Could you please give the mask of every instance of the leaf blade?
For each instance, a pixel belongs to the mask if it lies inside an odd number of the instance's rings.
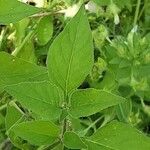
[[[5,87],[5,90],[10,94],[16,98],[17,98],[17,101],[21,103],[24,107],[30,110],[34,113],[38,114],[41,118],[47,119],[49,120],[56,119],[60,116],[61,112],[60,103],[61,105],[61,100],[59,92],[59,89],[54,85],[46,81],[42,82],[26,82],[13,85]]]
[[[49,121],[28,121],[30,122],[25,122],[18,124],[11,129],[11,131],[15,133],[15,134],[23,139],[28,141],[30,143],[34,145],[40,146],[43,145],[51,144],[59,137],[60,131],[59,127],[57,126],[53,123]]]
[[[84,7],[81,7],[81,8],[77,14],[68,24],[63,31],[57,37],[52,44],[49,51],[48,55],[47,64],[50,78],[54,81],[55,84],[59,86],[67,93],[71,91],[73,89],[78,87],[83,81],[87,75],[91,70],[93,63],[93,49],[92,36],[88,21],[85,12]],[[85,39],[82,43],[81,38]]]
[[[39,12],[41,11],[41,9],[27,5],[16,0],[0,0],[0,7],[1,5],[0,14],[0,24],[5,24],[14,23],[24,18]]]
[[[130,150],[134,150],[141,149],[148,150],[150,146],[150,138],[147,137],[136,129],[129,125],[130,124],[125,124],[120,122],[114,121],[113,121],[107,125],[103,127],[98,129],[97,132],[92,135],[89,139],[96,143],[98,143],[103,145],[107,147],[109,147],[115,150],[125,150],[130,148]]]
[[[0,64],[3,64],[1,65],[0,66],[0,88],[2,88],[2,90],[5,86],[15,84],[22,82],[37,81],[41,81],[48,80],[48,76],[47,69],[43,67],[39,66],[36,65],[23,60],[13,56],[7,53],[3,52],[1,52],[0,55]]]
[[[70,97],[70,108],[69,112],[72,116],[76,118],[81,117],[88,116],[98,112],[109,107],[116,105],[125,101],[125,99],[121,97],[108,92],[103,90],[98,90],[94,89],[90,88],[92,89],[78,90],[74,91]]]
[[[86,149],[87,147],[80,137],[74,132],[65,132],[63,140],[65,146],[72,149]]]

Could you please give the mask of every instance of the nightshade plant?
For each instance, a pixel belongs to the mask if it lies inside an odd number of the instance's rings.
[[[115,92],[106,88],[100,89],[95,89],[93,84],[89,82],[92,86],[89,88],[82,88],[81,85],[86,80],[90,80],[93,76],[93,66],[99,65],[94,62],[94,49],[92,32],[90,26],[84,4],[81,4],[77,13],[67,24],[64,28],[55,38],[50,44],[45,67],[34,64],[35,58],[31,57],[23,57],[20,53],[20,49],[24,48],[20,46],[21,41],[16,41],[16,48],[13,52],[12,55],[5,52],[0,52],[0,89],[4,96],[9,97],[9,101],[6,105],[7,109],[5,117],[5,127],[7,136],[16,149],[32,150],[36,149],[40,150],[44,149],[63,150],[71,149],[94,150],[150,150],[150,138],[131,126],[124,116],[122,121],[123,109],[128,103],[128,99]],[[19,21],[24,18],[26,19],[22,24],[26,28],[28,20],[26,17],[36,14],[43,11],[43,9],[32,7],[15,0],[10,1],[6,0],[0,0],[0,6],[4,6],[0,10],[0,23],[5,24],[14,23]],[[104,62],[108,60],[108,68],[112,69],[118,81],[119,85],[126,83],[126,85],[131,85],[129,80],[119,80],[117,69],[112,66],[120,64],[120,61],[124,61],[121,68],[127,67],[130,69],[132,62],[130,58],[128,59],[128,54],[124,54],[124,60],[119,54],[120,51],[111,51],[117,57],[113,58],[109,57],[109,53],[112,48],[118,48],[115,44],[116,41],[112,41],[111,45],[105,47],[107,50],[103,52],[102,59],[98,59],[104,65],[100,66],[105,68]],[[36,27],[37,37],[37,41],[39,45],[44,45],[48,43],[53,33],[53,25],[48,23],[53,17],[46,16],[37,21],[38,23],[34,25],[28,36],[26,37],[24,42],[29,42],[26,46],[31,43],[28,38],[32,35]],[[92,116],[96,119],[89,122],[85,119]],[[23,29],[19,30],[18,36],[24,36]],[[125,50],[128,49],[125,44],[119,41],[120,44]],[[114,109],[118,115],[119,121],[114,116],[115,114]],[[42,27],[49,26],[45,31]],[[100,112],[106,114],[101,116]]]

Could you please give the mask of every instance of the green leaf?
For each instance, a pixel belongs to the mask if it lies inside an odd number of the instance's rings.
[[[53,34],[53,22],[52,17],[48,16],[44,17],[40,20],[40,21],[37,27],[37,40],[39,45],[44,45],[48,43],[48,42],[51,38]]]
[[[21,51],[17,53],[17,57],[29,62],[34,63],[35,63],[37,59],[36,60],[34,45],[32,40],[29,40],[29,42],[28,40],[22,48]]]
[[[18,110],[14,107],[10,105],[7,106],[7,111],[5,119],[5,122],[6,132],[9,138],[9,139],[14,146],[20,149],[29,149],[31,148],[30,145],[29,146],[26,142],[25,144],[24,141],[16,136],[11,130],[11,129],[13,126],[18,124],[19,123],[20,123],[25,120],[25,119]]]
[[[140,76],[144,78],[145,77],[149,76],[150,72],[150,64],[145,64],[147,65],[142,65],[138,68],[138,72]]]
[[[124,98],[117,95],[115,95],[109,92],[103,90],[89,89],[85,89],[83,90],[78,90],[74,92],[73,93],[70,98],[70,108],[69,112],[72,116],[77,118],[78,117],[88,116],[96,113],[102,110],[107,108],[121,103],[125,101],[125,99]]]
[[[39,146],[44,145],[51,144],[59,137],[60,131],[59,127],[54,124],[54,123],[47,121],[31,121],[29,122],[25,122],[18,124],[12,128],[11,127],[11,131],[15,133],[15,135],[19,136],[20,137],[25,140],[26,140],[31,144]]]
[[[26,34],[26,30],[30,22],[30,19],[29,18],[25,18],[20,21],[14,24],[15,30],[15,46],[17,47],[21,44],[23,39],[24,39]]]
[[[2,143],[5,139],[4,135],[2,134],[4,133],[0,133],[0,143]]]
[[[115,121],[113,121],[107,125],[101,128],[100,128],[89,138],[87,139],[90,141],[89,146],[90,144],[90,143],[96,146],[97,147],[100,145],[102,145],[106,147],[107,149],[105,150],[128,150],[126,149],[135,150],[149,150],[150,146],[150,138],[148,137],[147,137],[136,129],[131,126],[130,125]],[[92,148],[89,148],[89,150],[93,150]],[[94,150],[100,150],[98,148]]]
[[[132,5],[131,4],[131,0],[112,0],[114,1],[108,0],[91,0],[94,2],[98,5],[103,6],[107,6],[111,4],[113,2],[114,3],[121,8],[124,8],[126,5],[130,10]]]
[[[25,4],[20,2],[17,0],[0,0],[0,7],[1,5],[0,14],[0,24],[5,24],[14,23],[24,18],[32,15],[41,11],[41,9],[31,6]]]
[[[54,81],[55,84],[59,86],[67,93],[71,91],[72,89],[77,88],[90,72],[93,64],[93,48],[92,37],[90,28],[84,7],[81,7],[79,11],[75,17],[71,20],[65,28],[57,37],[52,44],[49,51],[47,63],[50,78]]]
[[[85,143],[87,144],[88,148],[88,150],[116,150],[109,147],[104,145],[91,140],[86,140]]]
[[[106,4],[106,6],[110,4],[111,1],[109,0],[91,0],[94,2],[98,5],[103,6],[105,6]]]
[[[5,119],[5,124],[7,132],[20,118],[21,120],[22,115],[17,109],[12,106],[9,106],[8,104],[7,109],[7,113]]]
[[[86,149],[87,147],[80,137],[74,132],[66,132],[64,135],[63,141],[65,146],[68,148],[75,149],[82,149],[82,148]]]
[[[0,126],[1,128],[4,124],[5,118],[0,112]]]
[[[2,88],[8,85],[15,84],[22,82],[33,81],[41,81],[48,80],[48,78],[47,69],[25,61],[16,57],[12,56],[11,55],[7,53],[1,52],[0,55],[0,64],[3,64],[1,65],[0,66],[0,88]]]
[[[128,100],[123,103],[116,106],[116,113],[119,120],[123,122],[128,122],[129,120],[130,114],[131,116],[132,108],[132,102],[129,100]]]
[[[60,91],[56,86],[46,81],[42,82],[26,82],[9,86],[8,86],[4,89],[10,94],[16,98],[18,102],[19,102],[26,108],[30,110],[34,113],[45,119],[49,119],[50,120],[55,119],[59,117],[61,113],[61,107],[60,109],[61,102],[61,98],[59,93]]]

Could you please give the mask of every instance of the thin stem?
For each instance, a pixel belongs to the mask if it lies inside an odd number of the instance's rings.
[[[61,11],[51,12],[45,12],[37,14],[30,16],[30,18],[37,17],[42,17],[51,15],[55,16],[53,15],[64,14],[65,12],[65,10],[59,10]]]
[[[140,19],[146,7],[147,0],[145,0],[144,6],[142,8],[139,14],[138,21]]]
[[[127,119],[122,108],[122,106],[123,105],[119,104],[119,108],[124,121],[127,122],[129,121]]]
[[[140,97],[141,104],[144,109],[145,105],[143,98]]]
[[[98,122],[105,116],[102,116],[96,120],[88,127],[82,132],[81,131],[83,137],[84,136],[85,136],[89,130],[95,126],[97,122]]]
[[[61,139],[62,140],[65,132],[68,130],[68,119],[65,117],[62,124],[62,128]],[[64,109],[66,110],[69,102],[68,97],[68,95],[65,91],[64,96]],[[64,144],[62,150],[65,150],[65,147]]]
[[[13,56],[17,56],[17,55],[22,49],[29,39],[33,37],[32,36],[35,34],[35,30],[37,26],[40,21],[41,17],[32,28],[33,29],[29,32],[20,45],[20,46],[17,47],[12,53]]]
[[[22,42],[21,45],[16,48],[12,53],[13,56],[17,56],[18,52],[19,53],[26,43],[32,36],[34,32],[34,30],[30,31]]]
[[[3,41],[4,38],[8,28],[6,27],[7,28],[3,28],[0,35],[0,49],[1,49]]]
[[[22,115],[26,116],[26,115],[18,106],[15,102],[16,101],[11,101],[9,104],[17,109]]]
[[[0,111],[1,111],[7,107],[7,104],[5,104],[0,107]]]
[[[138,19],[139,12],[140,8],[141,0],[137,0],[136,10],[135,13],[133,27],[135,27],[136,26]]]
[[[52,15],[65,14],[65,13],[67,9],[62,9],[62,10],[50,12],[46,12],[40,13],[30,16],[31,18],[34,17],[42,17]],[[80,3],[82,4],[86,4],[91,0],[84,0],[86,1],[82,0],[84,1]]]

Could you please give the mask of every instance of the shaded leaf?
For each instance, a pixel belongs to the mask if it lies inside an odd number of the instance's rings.
[[[37,27],[37,40],[39,45],[43,45],[47,44],[50,39],[51,39],[53,32],[53,22],[52,17],[48,16],[44,17],[40,20],[40,21]]]

